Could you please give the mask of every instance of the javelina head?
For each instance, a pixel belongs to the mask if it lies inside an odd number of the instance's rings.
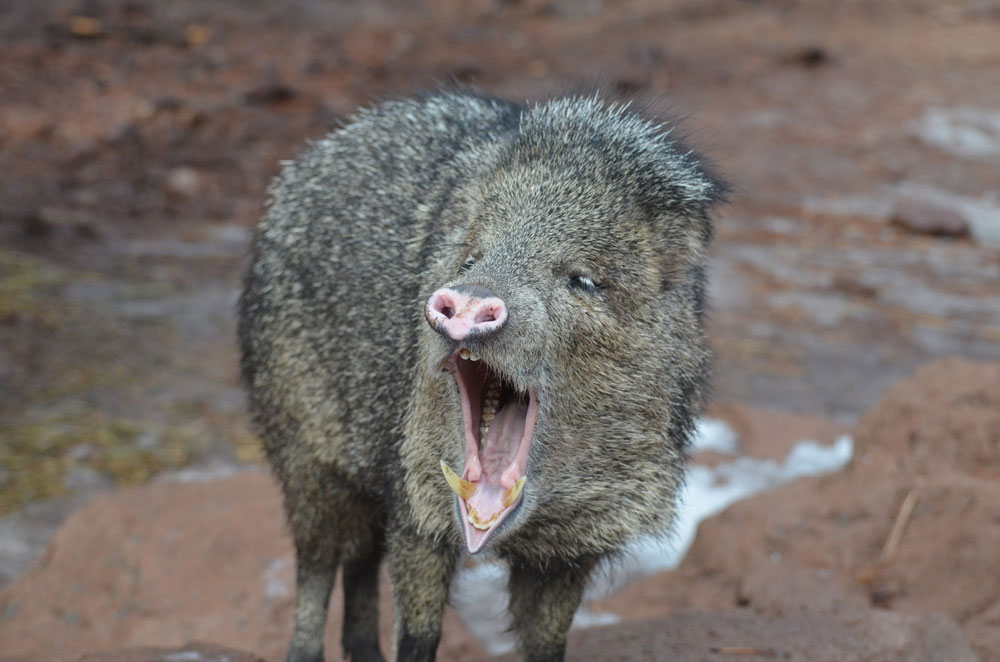
[[[592,100],[566,100],[524,110],[517,131],[465,156],[469,174],[446,213],[451,231],[436,242],[427,280],[421,343],[427,365],[441,373],[417,395],[423,420],[410,420],[411,429],[422,428],[428,446],[419,453],[424,469],[443,470],[432,484],[439,490],[454,489],[453,507],[471,553],[488,545],[541,558],[606,552],[641,532],[663,529],[673,518],[675,496],[682,480],[683,452],[700,399],[707,361],[701,322],[704,252],[711,234],[706,209],[721,196],[720,186],[660,129],[633,115]]]

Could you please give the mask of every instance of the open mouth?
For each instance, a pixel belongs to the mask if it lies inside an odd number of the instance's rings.
[[[448,484],[457,495],[469,553],[477,553],[519,505],[523,497],[528,453],[538,413],[537,397],[533,390],[519,391],[468,349],[463,348],[445,360],[443,368],[454,375],[460,392],[464,423],[465,449],[465,465],[459,477],[442,459],[441,467]]]

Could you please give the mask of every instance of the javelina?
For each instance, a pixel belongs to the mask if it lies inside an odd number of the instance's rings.
[[[443,92],[415,100],[390,102],[358,113],[344,127],[312,145],[277,177],[258,233],[239,313],[244,375],[268,457],[281,484],[297,555],[297,609],[288,660],[320,660],[327,604],[337,568],[343,564],[344,600],[343,650],[351,660],[382,660],[377,641],[377,578],[381,559],[387,554],[393,586],[398,660],[433,660],[450,581],[462,552],[494,551],[510,568],[510,613],[521,653],[528,660],[562,660],[568,628],[594,565],[640,535],[670,527],[683,474],[685,448],[703,392],[707,360],[702,327],[704,253],[711,234],[707,210],[722,196],[722,187],[659,126],[597,98],[566,98],[528,107],[462,92]]]

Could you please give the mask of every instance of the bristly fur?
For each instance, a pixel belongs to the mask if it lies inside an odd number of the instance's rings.
[[[662,532],[672,525],[692,423],[703,399],[708,363],[702,328],[705,250],[711,237],[709,210],[726,192],[695,155],[672,138],[671,129],[596,96],[565,98],[526,106],[466,92],[440,92],[360,110],[340,129],[311,145],[276,178],[258,231],[239,311],[242,369],[268,457],[284,489],[287,514],[297,551],[298,603],[289,660],[321,660],[326,605],[336,568],[345,566],[344,651],[353,660],[378,660],[376,570],[386,554],[394,584],[398,660],[432,660],[440,634],[441,613],[463,541],[452,494],[440,474],[439,461],[463,466],[462,414],[453,378],[439,372],[440,362],[454,349],[423,320],[423,303],[436,288],[480,282],[505,301],[511,316],[499,336],[469,345],[520,389],[536,388],[540,405],[520,512],[495,538],[492,550],[511,566],[511,613],[521,652],[527,660],[560,660],[567,630],[592,568],[641,534]],[[597,285],[593,294],[569,288],[570,278],[583,270]],[[464,272],[459,269],[471,253],[478,259]]]

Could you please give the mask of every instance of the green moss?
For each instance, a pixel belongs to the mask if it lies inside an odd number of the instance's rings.
[[[83,467],[108,475],[117,485],[132,485],[144,482],[162,470],[182,467],[192,460],[199,446],[197,437],[183,430],[108,418],[96,412],[50,422],[0,426],[0,514],[9,512],[25,502],[56,497],[65,492],[64,478],[73,467]]]
[[[263,449],[263,445],[261,441],[258,437],[247,430],[240,429],[232,435],[230,442],[233,447],[235,456],[240,462],[256,464],[263,464],[266,458]]]
[[[51,307],[46,304],[50,288],[64,280],[61,272],[44,261],[29,255],[0,250],[0,321],[18,317],[38,318],[45,322]]]

